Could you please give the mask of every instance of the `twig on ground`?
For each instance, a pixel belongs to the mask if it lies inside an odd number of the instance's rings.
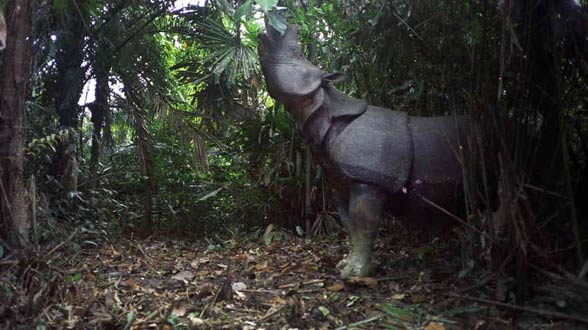
[[[17,264],[20,262],[17,260],[7,260],[3,261],[0,261],[0,266],[5,265],[12,265]]]
[[[408,274],[392,276],[379,278],[376,278],[377,283],[382,282],[391,281],[404,279],[409,278],[411,278],[413,273],[409,274],[411,275]]]
[[[258,313],[259,311],[248,309],[239,308],[227,306],[223,306],[223,308],[229,310],[238,312],[251,313]]]
[[[146,323],[154,321],[152,320],[158,317],[162,317],[163,315],[162,311],[168,307],[164,306],[160,306],[153,312],[149,314],[144,318],[135,322],[133,322],[133,325],[137,327],[145,323]]]
[[[65,244],[70,241],[76,236],[79,231],[77,228],[68,238],[57,245],[46,254],[45,259],[46,259]]]
[[[269,293],[277,294],[281,293],[277,290],[259,289],[243,289],[238,291],[242,292],[259,293]]]
[[[152,259],[147,255],[143,249],[140,244],[136,243],[135,244],[134,244],[139,251],[140,251],[144,259],[149,261],[150,260]]]
[[[263,317],[256,321],[259,323],[263,322],[267,320],[275,315],[279,313],[285,309],[287,305],[285,304],[281,306],[273,310],[273,312],[271,308]]]
[[[493,305],[510,309],[515,310],[537,314],[543,316],[553,317],[557,318],[570,320],[583,323],[588,324],[588,318],[580,316],[567,314],[558,312],[516,305],[480,298],[473,297],[451,293],[449,293],[449,297],[450,296],[457,298],[461,298],[481,303]]]
[[[219,298],[219,297],[224,290],[226,290],[226,283],[228,280],[230,284],[229,275],[229,268],[228,266],[225,272],[226,276],[226,279],[220,284],[219,288],[216,293],[213,300],[210,303],[205,306],[199,315],[199,318],[202,318],[207,309],[212,305],[216,303]],[[229,285],[229,290],[232,290],[230,286]]]
[[[386,315],[384,314],[379,314],[372,317],[353,323],[337,328],[335,329],[338,330],[344,330],[354,327],[369,323],[375,321],[376,321],[384,317]]]
[[[485,286],[488,283],[494,278],[498,276],[512,259],[514,255],[515,254],[511,251],[507,257],[502,263],[497,270],[479,282],[471,286],[464,288],[462,288],[455,291],[458,293],[462,293]]]
[[[316,288],[318,289],[312,289],[298,290],[295,292],[300,294],[307,293],[318,292],[324,290],[321,288]]]
[[[303,282],[293,283],[282,285],[277,288],[282,289],[288,288],[295,287],[299,285],[303,285],[301,286],[313,284],[322,283],[326,280],[323,279],[314,279],[316,280],[311,280]]]

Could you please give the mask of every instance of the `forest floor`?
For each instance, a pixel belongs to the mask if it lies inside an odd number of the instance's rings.
[[[495,287],[474,285],[484,277],[469,274],[460,279],[459,273],[464,271],[459,256],[458,244],[439,239],[415,244],[415,238],[402,232],[377,240],[377,253],[380,264],[376,277],[340,280],[335,266],[347,250],[343,236],[308,241],[274,229],[274,234],[247,240],[241,237],[214,244],[210,240],[192,241],[156,237],[140,240],[130,237],[107,240],[99,245],[69,253],[62,245],[39,254],[43,258],[0,265],[0,300],[9,303],[0,303],[0,328],[35,329],[420,329],[432,330],[453,329],[572,329],[571,323],[551,321],[532,316],[524,318],[514,309],[493,304]],[[515,318],[523,322],[513,328]]]

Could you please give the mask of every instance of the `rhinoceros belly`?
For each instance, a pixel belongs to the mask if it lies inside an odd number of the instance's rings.
[[[327,150],[331,165],[342,175],[353,181],[373,184],[379,186],[392,193],[397,192],[405,185],[410,175],[413,156],[413,145],[408,123],[408,118],[407,114],[377,107],[369,106],[364,114],[349,122],[346,126],[326,141]]]

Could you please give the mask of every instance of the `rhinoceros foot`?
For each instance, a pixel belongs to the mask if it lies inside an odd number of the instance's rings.
[[[361,276],[359,277],[367,276],[372,274],[375,268],[369,257],[363,256],[353,253],[352,253],[346,258],[341,260],[337,265],[337,269],[340,269],[340,276],[343,280],[352,276]]]

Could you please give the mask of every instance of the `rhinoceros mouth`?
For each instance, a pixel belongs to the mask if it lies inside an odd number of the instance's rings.
[[[286,30],[283,34],[275,29],[267,23],[265,24],[266,32],[258,34],[258,41],[265,46],[274,47],[287,46],[285,45],[280,45],[280,43],[284,43],[291,44],[290,47],[294,46],[298,47],[297,40],[300,27],[296,25],[289,24]]]

